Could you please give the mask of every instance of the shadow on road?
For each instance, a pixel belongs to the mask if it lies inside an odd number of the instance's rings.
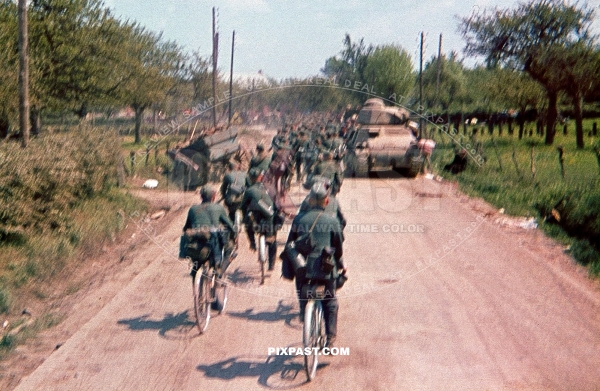
[[[241,312],[227,312],[226,314],[229,316],[245,319],[252,321],[265,322],[275,322],[284,321],[288,325],[293,327],[294,320],[298,318],[298,313],[293,304],[286,304],[281,300],[280,300],[275,310],[271,311],[254,312],[253,307]]]
[[[402,174],[394,170],[383,170],[381,171],[373,171],[369,173],[369,178],[372,179],[389,179],[406,178]]]
[[[204,372],[205,376],[215,378],[226,380],[230,380],[241,377],[257,377],[260,385],[273,389],[292,389],[301,386],[307,382],[304,370],[303,356],[269,356],[265,359],[246,357],[235,357],[209,365],[198,365],[196,370]],[[318,365],[319,370],[329,365],[328,363],[323,363]]]
[[[226,275],[228,281],[232,283],[234,286],[247,284],[252,283],[259,280],[256,277],[249,275],[245,272],[244,272],[237,268],[232,272],[228,271],[230,270],[229,268]],[[257,268],[258,270],[258,265]]]
[[[117,323],[121,325],[127,325],[129,329],[135,331],[158,330],[159,335],[167,339],[186,339],[198,336],[195,327],[195,322],[189,315],[187,310],[177,314],[167,313],[162,320],[155,320],[149,319],[149,315],[143,315],[138,317],[127,319],[120,319]]]

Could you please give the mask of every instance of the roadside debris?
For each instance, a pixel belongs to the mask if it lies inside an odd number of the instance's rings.
[[[539,228],[535,218],[531,217],[532,218],[518,217],[502,217],[496,219],[495,222],[497,224],[511,227],[515,227],[529,230]]]
[[[156,220],[162,218],[166,213],[167,212],[163,209],[159,210],[161,211],[156,212],[150,216],[151,220]]]
[[[158,187],[158,180],[152,179],[147,179],[142,186],[143,188],[154,189]]]

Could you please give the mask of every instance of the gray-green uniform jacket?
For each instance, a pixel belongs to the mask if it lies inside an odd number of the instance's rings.
[[[230,237],[235,238],[237,234],[233,224],[222,205],[215,203],[211,203],[203,202],[202,204],[194,205],[189,210],[186,222],[183,228],[183,232],[190,228],[210,231],[210,229],[219,228],[224,228],[230,232]]]
[[[309,254],[303,254],[307,261],[306,279],[332,279],[337,277],[337,270],[343,267],[342,257],[343,255],[343,250],[342,246],[343,242],[341,226],[336,218],[325,212],[324,208],[316,207],[307,212],[300,214],[293,220],[289,236],[287,242],[295,241],[299,236],[309,232],[314,223],[316,222],[312,231],[314,246],[312,250]],[[322,251],[326,247],[335,247],[334,256],[336,265],[332,272],[326,274],[320,270],[318,259]]]

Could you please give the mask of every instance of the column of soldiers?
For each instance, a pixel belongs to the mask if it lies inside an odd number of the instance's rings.
[[[328,191],[329,203],[326,211],[339,220],[343,227],[346,223],[335,197],[341,189],[343,181],[343,173],[342,162],[344,150],[344,141],[340,134],[345,134],[344,129],[339,129],[329,119],[325,125],[299,124],[287,125],[281,128],[273,138],[269,149],[260,142],[256,147],[247,172],[241,170],[239,164],[232,162],[220,188],[220,195],[227,209],[230,220],[235,221],[236,210],[241,210],[251,250],[256,251],[256,234],[261,233],[265,234],[267,240],[269,257],[269,270],[273,270],[276,256],[276,235],[283,222],[282,214],[278,202],[289,188],[293,177],[308,190],[318,183],[324,183]],[[259,202],[273,209],[273,215],[267,217],[257,206]],[[310,204],[307,198],[300,208],[299,213],[307,212]]]
[[[342,258],[343,229],[347,222],[335,197],[341,190],[343,179],[342,161],[344,150],[343,129],[339,129],[329,120],[325,126],[303,125],[284,126],[273,139],[269,150],[262,144],[258,144],[247,172],[241,170],[239,165],[232,162],[219,190],[227,211],[216,202],[216,189],[208,185],[201,189],[202,203],[191,208],[183,231],[200,231],[207,228],[210,233],[213,228],[220,227],[228,232],[230,241],[225,259],[214,262],[220,263],[219,272],[225,272],[238,237],[238,232],[234,225],[237,209],[241,210],[251,250],[256,251],[256,234],[264,234],[268,247],[268,269],[274,270],[277,248],[276,236],[283,223],[277,199],[285,193],[294,174],[297,182],[310,191],[293,221],[286,243],[290,243],[298,239],[299,234],[318,223],[320,227],[315,233],[314,243],[311,249],[303,255],[306,259],[305,267],[293,270],[300,306],[300,320],[303,321],[306,299],[311,296],[310,290],[318,284],[326,285],[324,305],[327,337],[326,346],[331,347],[337,335],[337,323],[338,305],[335,292],[339,285],[339,277],[347,273]],[[334,261],[332,268],[327,270],[320,266],[323,255],[327,250]],[[194,263],[193,274],[203,260],[200,252]],[[207,245],[213,245],[208,236],[197,239]]]
[[[346,134],[344,126],[340,130],[330,119],[326,125],[295,124],[286,126],[278,131],[272,142],[273,158],[281,154],[287,153],[291,150],[294,156],[290,160],[284,178],[289,182],[294,174],[297,183],[304,182],[306,188],[310,189],[315,176],[330,179],[333,195],[340,191],[343,180],[343,158],[345,150],[345,144],[342,135]]]
[[[313,247],[301,254],[306,260],[305,266],[296,268],[287,278],[294,279],[299,302],[300,313],[299,318],[302,323],[307,300],[314,295],[313,291],[319,285],[325,285],[325,296],[323,301],[324,315],[327,338],[325,343],[327,347],[332,348],[337,335],[338,302],[336,296],[340,274],[345,276],[346,270],[343,260],[343,230],[346,224],[346,220],[335,197],[341,190],[343,179],[343,170],[342,163],[344,148],[343,131],[337,129],[330,121],[326,125],[311,129],[306,126],[292,126],[279,132],[273,141],[273,148],[284,148],[289,143],[293,144],[294,158],[290,167],[290,172],[295,168],[296,182],[304,182],[303,187],[310,190],[292,223],[284,252],[298,240],[304,232],[313,232]],[[323,257],[330,257],[334,264],[326,270],[323,266]],[[286,269],[284,260],[282,272]],[[318,224],[318,229],[312,230]]]

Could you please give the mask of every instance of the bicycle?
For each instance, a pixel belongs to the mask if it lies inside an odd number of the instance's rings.
[[[325,298],[325,285],[311,285],[309,298],[307,301],[305,309],[303,331],[303,345],[305,353],[310,349],[310,354],[305,354],[304,358],[305,369],[308,381],[312,381],[315,377],[318,364],[318,359],[321,349],[325,347],[326,337],[325,323],[323,313],[323,308],[321,300]]]
[[[199,269],[195,275],[193,287],[194,303],[194,309],[196,317],[196,323],[201,334],[205,332],[209,323],[211,315],[211,308],[217,310],[219,314],[223,313],[227,304],[228,292],[228,285],[226,282],[225,273],[219,275],[213,266],[210,265],[210,260],[206,260]]]

